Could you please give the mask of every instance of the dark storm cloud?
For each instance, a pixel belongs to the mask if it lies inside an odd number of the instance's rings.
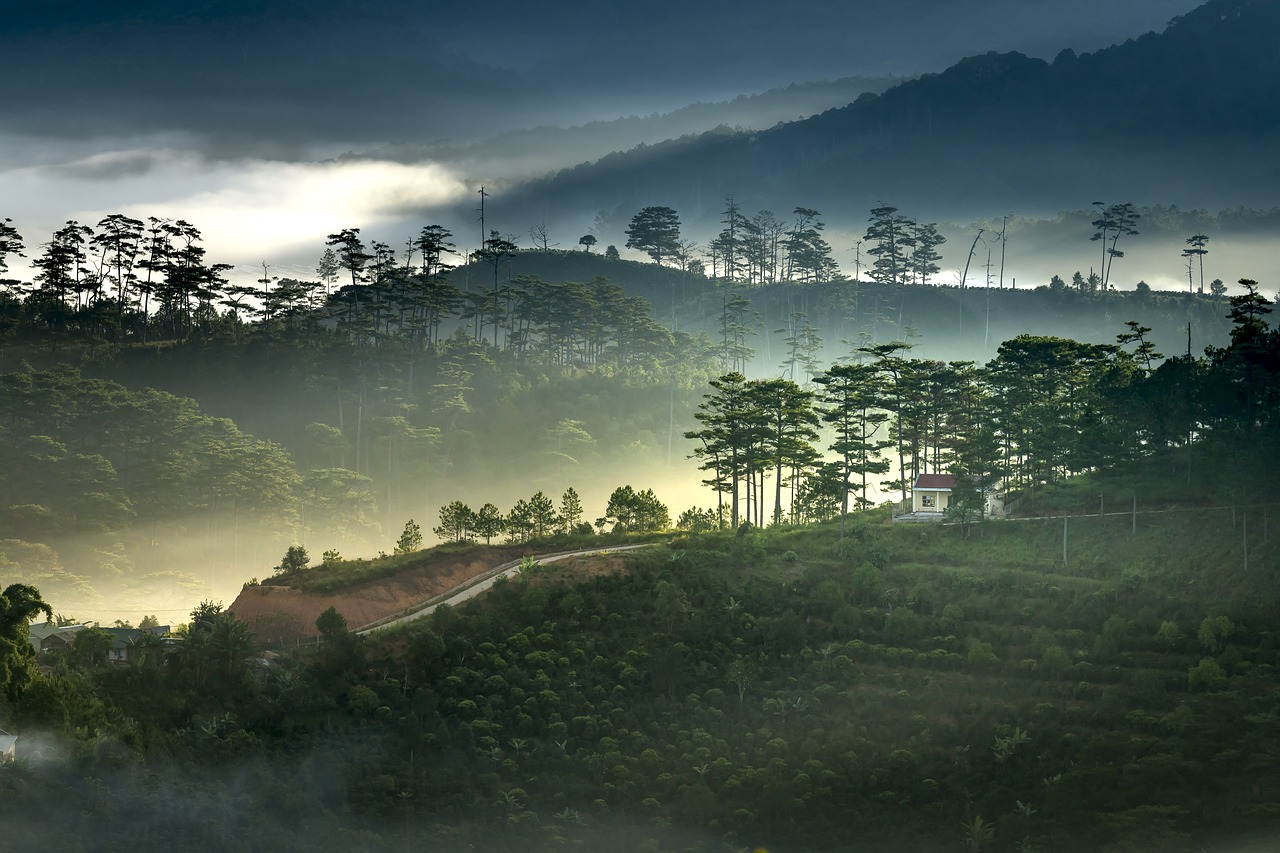
[[[562,123],[647,109],[669,109],[694,100],[725,97],[788,83],[860,73],[932,71],[961,56],[995,48],[1050,54],[1065,46],[1086,50],[1157,27],[1192,5],[1184,0],[1144,0],[1119,4],[1104,0],[860,0],[853,2],[742,0],[733,3],[663,0],[642,4],[532,4],[508,0],[479,4],[454,0],[426,5],[399,0],[363,3],[285,0],[193,0],[189,2],[70,0],[0,1],[0,76],[8,82],[0,132],[74,138],[191,131],[227,149],[282,156],[307,147],[479,136],[523,125]]]
[[[0,130],[36,135],[81,137],[191,131],[231,148],[264,149],[337,141],[355,142],[447,133],[452,126],[477,124],[490,131],[499,125],[486,116],[528,117],[523,105],[543,93],[513,74],[465,58],[440,46],[423,21],[388,7],[372,12],[358,5],[277,3],[107,4],[57,0],[31,5],[8,4],[6,26],[0,30],[0,75],[9,82]]]
[[[532,4],[525,0],[434,0],[430,4],[405,0],[0,0],[0,197],[33,243],[70,217],[90,222],[109,212],[188,218],[203,228],[212,254],[248,269],[260,258],[313,261],[315,237],[348,226],[389,229],[405,208],[470,228],[479,183],[500,194],[531,177],[621,150],[722,125],[758,129],[848,103],[877,81],[845,80],[821,86],[790,87],[806,81],[939,70],[959,57],[992,49],[1014,49],[1049,57],[1065,46],[1085,51],[1154,29],[1193,6],[1190,0],[856,0],[852,2],[741,0],[733,3],[669,0],[624,4]],[[649,118],[694,102],[722,101],[775,86],[786,91]],[[509,230],[556,213],[549,204],[526,215],[508,206]],[[571,212],[576,233],[617,200]],[[634,115],[645,117],[564,130],[546,129]]]

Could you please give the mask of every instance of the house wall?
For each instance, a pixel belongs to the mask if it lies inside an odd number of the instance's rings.
[[[913,502],[912,507],[914,512],[944,512],[950,503],[950,490],[914,490],[913,495]]]

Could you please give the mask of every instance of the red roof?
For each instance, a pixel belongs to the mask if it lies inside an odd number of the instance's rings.
[[[955,482],[955,477],[950,474],[919,474],[914,485],[914,489],[943,489],[950,490],[954,488]]]

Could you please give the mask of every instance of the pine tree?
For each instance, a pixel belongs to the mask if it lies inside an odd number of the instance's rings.
[[[490,544],[492,538],[502,533],[506,521],[496,506],[491,503],[485,503],[476,513],[472,525],[474,533],[478,536],[483,537],[486,544]]]
[[[419,550],[422,544],[423,538],[421,530],[414,520],[410,519],[406,523],[394,549],[396,554],[404,554]]]
[[[433,533],[440,538],[447,541],[462,542],[467,541],[475,525],[475,514],[466,504],[455,500],[440,509],[440,525],[432,529]]]
[[[7,256],[24,257],[23,251],[24,247],[21,235],[11,224],[12,220],[5,217],[0,223],[0,273],[5,273],[8,269],[6,261]]]
[[[680,223],[678,215],[673,208],[660,206],[645,207],[633,217],[626,231],[628,238],[625,247],[638,249],[649,255],[656,263],[661,264],[664,259],[670,259],[676,256],[680,234]]]
[[[529,513],[529,520],[531,536],[538,539],[544,538],[557,528],[559,522],[552,500],[543,493],[539,491],[528,500]]]
[[[705,395],[694,416],[702,426],[697,430],[686,432],[684,437],[699,442],[692,455],[701,462],[700,469],[712,472],[712,476],[702,482],[717,491],[718,513],[723,517],[723,497],[727,492],[730,496],[730,521],[736,529],[740,519],[741,484],[747,475],[748,447],[751,437],[751,421],[752,411],[745,377],[739,373],[730,373],[710,382],[713,392]]]
[[[916,224],[905,216],[899,215],[896,207],[884,205],[871,210],[870,223],[864,237],[865,242],[875,245],[867,250],[867,254],[875,258],[870,273],[872,280],[884,284],[906,283],[910,272],[910,254],[915,241],[913,234]]]
[[[1122,236],[1135,236],[1139,234],[1136,225],[1140,217],[1132,203],[1119,203],[1105,206],[1103,202],[1093,202],[1100,210],[1099,218],[1092,222],[1095,231],[1090,241],[1100,241],[1103,247],[1102,254],[1102,265],[1099,271],[1101,287],[1104,291],[1109,288],[1111,266],[1115,259],[1124,256],[1124,252],[1117,249],[1118,241]]]
[[[890,417],[881,407],[884,391],[883,378],[875,366],[866,364],[838,364],[814,380],[821,386],[822,418],[834,431],[834,439],[829,448],[840,456],[836,469],[839,478],[840,512],[849,512],[849,493],[857,492],[856,506],[863,509],[872,503],[867,496],[868,476],[888,473],[890,463],[881,457],[881,452],[893,445],[892,441],[877,437]]]
[[[564,533],[572,533],[582,520],[583,514],[583,508],[578,494],[573,487],[568,487],[562,495],[559,514],[560,530]]]

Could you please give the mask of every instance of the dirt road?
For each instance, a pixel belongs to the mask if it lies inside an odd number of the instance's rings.
[[[542,565],[574,557],[621,552],[654,546],[659,543],[615,546],[533,556],[507,562],[490,569],[451,589],[405,610],[355,629],[354,633],[363,635],[395,625],[403,624],[429,615],[441,604],[455,606],[470,599],[491,588],[499,577],[511,577],[517,575],[526,558]]]

